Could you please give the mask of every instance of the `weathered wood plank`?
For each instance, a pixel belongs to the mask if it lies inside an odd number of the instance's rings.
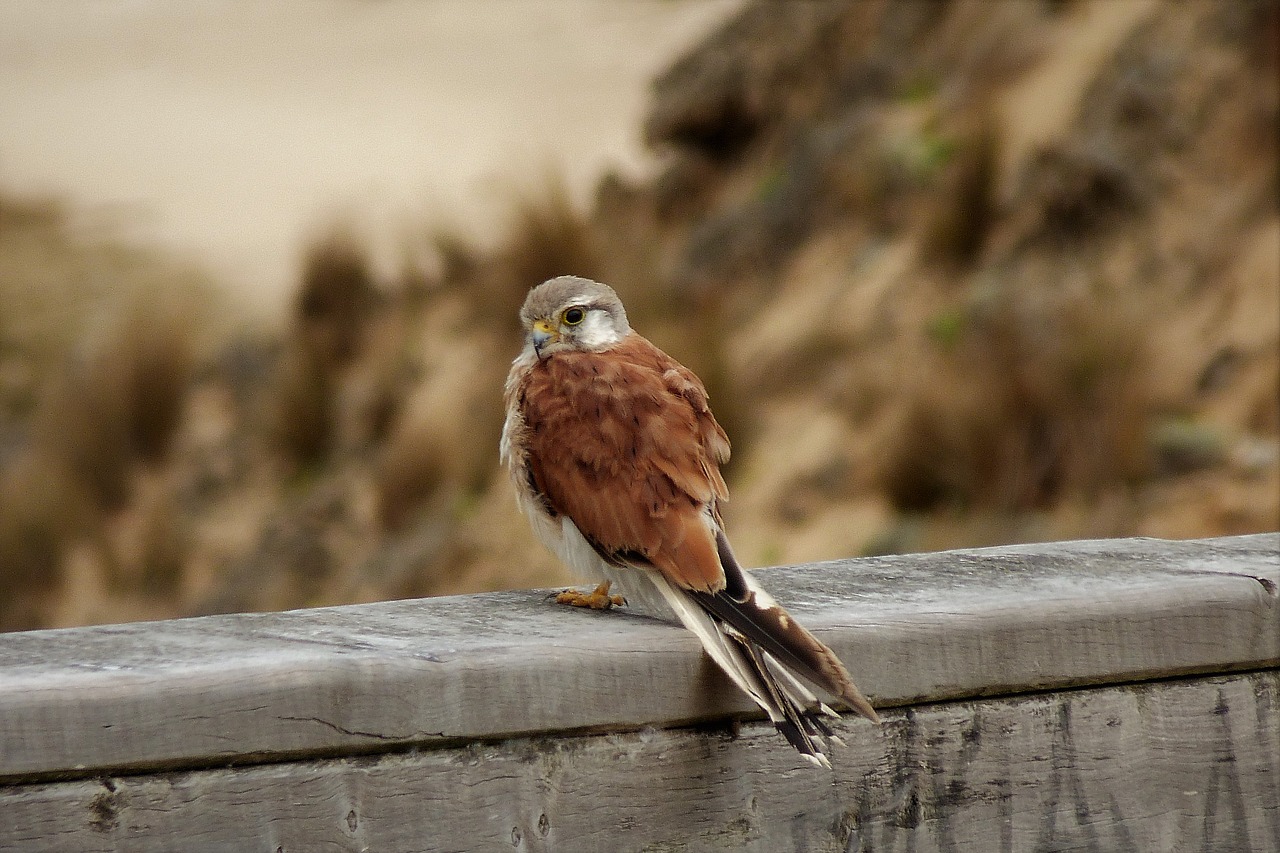
[[[680,629],[642,618],[572,611],[549,605],[538,591],[19,634],[0,635],[0,780],[317,756],[542,732],[665,726],[752,711],[703,657],[695,640]],[[1280,533],[1195,542],[1132,540],[1066,543],[847,561],[761,572],[762,580],[847,661],[866,692],[881,706],[1068,686],[1275,666],[1280,660]]]
[[[848,746],[835,752],[832,773],[805,766],[767,724],[749,723],[739,731],[682,729],[524,739],[385,755],[0,788],[0,848],[28,851],[264,851],[563,851],[875,851],[879,853],[974,851],[1221,851],[1266,853],[1280,849],[1280,670],[929,705],[891,711],[880,729],[849,719],[838,727]]]

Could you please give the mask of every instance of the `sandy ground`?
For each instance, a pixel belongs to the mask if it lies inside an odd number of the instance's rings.
[[[0,186],[12,191],[56,194],[95,216],[125,222],[129,234],[189,254],[256,311],[273,316],[287,297],[301,241],[336,218],[349,218],[392,241],[406,229],[434,219],[457,224],[484,238],[498,230],[503,200],[550,169],[562,170],[575,197],[585,200],[600,171],[614,165],[634,174],[652,165],[637,135],[652,75],[742,4],[740,0],[309,0],[173,2],[168,0],[7,0],[0,4]]]

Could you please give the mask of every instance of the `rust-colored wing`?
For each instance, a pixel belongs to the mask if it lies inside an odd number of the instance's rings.
[[[680,588],[713,593],[724,587],[724,575],[717,552],[718,503],[728,497],[718,466],[729,456],[728,439],[708,408],[706,391],[696,376],[634,332],[608,352],[563,352],[533,364],[517,392],[532,484],[553,512],[568,516],[603,558],[611,562],[648,562]]]

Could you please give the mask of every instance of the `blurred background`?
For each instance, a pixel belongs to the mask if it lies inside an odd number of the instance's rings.
[[[410,0],[192,4],[10,0],[0,7],[0,631],[562,584],[570,580],[528,532],[496,461],[503,377],[521,342],[515,314],[529,286],[567,272],[612,283],[638,329],[702,376],[734,445],[727,524],[748,566],[1025,541],[1117,536],[1200,537],[1280,529],[1280,181],[1277,176],[1280,3],[1275,0],[1008,0],[771,2],[767,0]]]

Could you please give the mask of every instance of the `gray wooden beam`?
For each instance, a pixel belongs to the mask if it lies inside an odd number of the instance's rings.
[[[0,783],[376,752],[530,734],[665,727],[752,711],[704,658],[695,639],[679,628],[633,616],[585,612],[552,606],[541,591],[485,595],[0,635]],[[1280,533],[1200,541],[1122,540],[1048,544],[845,561],[759,572],[762,582],[842,656],[863,688],[881,707],[1280,665]]]
[[[882,728],[849,718],[837,725],[846,746],[835,750],[831,772],[807,766],[765,723],[748,723],[739,730],[653,729],[608,734],[534,737],[386,754],[0,788],[0,848],[39,853],[78,851],[281,853],[320,851],[617,851],[859,851],[932,853],[1073,850],[1115,853],[1280,851],[1280,670],[1241,674],[925,705],[888,711]]]

